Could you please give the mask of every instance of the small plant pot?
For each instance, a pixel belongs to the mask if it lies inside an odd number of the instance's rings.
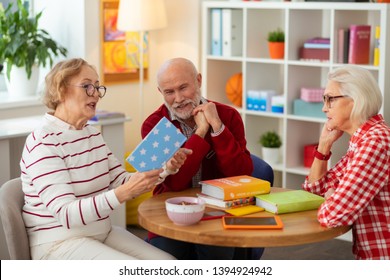
[[[285,43],[283,42],[268,42],[269,52],[270,57],[273,59],[283,59],[284,57],[284,47]]]
[[[262,147],[262,152],[263,160],[272,165],[272,164],[276,164],[279,163],[280,152],[280,148],[274,148]]]

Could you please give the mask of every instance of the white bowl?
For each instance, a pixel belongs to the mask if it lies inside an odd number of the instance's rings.
[[[170,219],[174,224],[179,225],[190,225],[195,224],[199,222],[203,216],[205,208],[205,202],[201,199],[194,197],[176,197],[165,200],[167,214]]]

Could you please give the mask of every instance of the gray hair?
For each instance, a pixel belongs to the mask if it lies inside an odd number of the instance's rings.
[[[378,114],[382,105],[382,95],[377,82],[371,72],[364,68],[353,65],[345,65],[329,72],[328,76],[328,80],[333,81],[338,83],[340,87],[340,92],[342,95],[346,95],[352,98],[354,102],[353,108],[350,117],[352,121],[356,121],[357,123],[362,124],[375,115]]]

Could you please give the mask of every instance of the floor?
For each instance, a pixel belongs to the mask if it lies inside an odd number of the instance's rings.
[[[352,247],[351,242],[337,239],[333,239],[333,240],[297,246],[266,248],[266,249],[261,259],[264,260],[353,260],[354,258],[352,254]],[[139,237],[143,239],[146,237],[146,231],[139,227],[133,226],[129,226],[128,230]]]

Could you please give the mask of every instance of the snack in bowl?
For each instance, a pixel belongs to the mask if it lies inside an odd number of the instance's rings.
[[[178,225],[182,225],[182,226],[195,224],[199,222],[203,216],[205,208],[205,203],[203,200],[196,197],[173,197],[175,198],[170,198],[165,201],[166,208],[167,214],[169,218],[174,224]]]

